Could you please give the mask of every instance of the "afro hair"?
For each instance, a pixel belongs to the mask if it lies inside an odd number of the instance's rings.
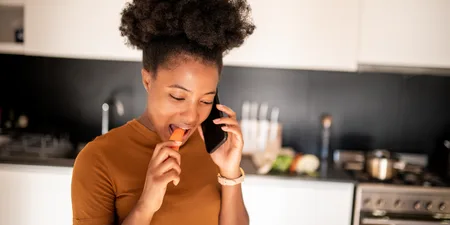
[[[126,5],[122,12],[121,24],[119,28],[121,35],[127,38],[127,44],[143,51],[143,65],[145,69],[156,73],[158,67],[164,65],[175,56],[184,55],[198,59],[208,63],[215,63],[220,69],[222,65],[222,57],[230,50],[243,44],[246,37],[252,34],[255,28],[250,17],[251,9],[245,0],[134,0]]]

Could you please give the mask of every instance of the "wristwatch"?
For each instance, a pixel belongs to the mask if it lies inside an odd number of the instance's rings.
[[[241,176],[235,179],[231,179],[224,177],[219,173],[218,174],[218,182],[223,185],[227,186],[231,186],[236,185],[242,183],[245,177],[245,173],[243,169],[241,168],[240,167],[241,175]]]

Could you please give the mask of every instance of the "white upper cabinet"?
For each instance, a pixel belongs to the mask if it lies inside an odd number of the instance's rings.
[[[241,47],[232,50],[224,59],[224,65],[275,68],[347,71],[357,71],[359,64],[391,66],[450,68],[450,0],[334,0],[248,0],[252,10],[252,17],[257,28]],[[125,45],[125,38],[121,36],[119,31],[121,12],[127,0],[0,0],[0,4],[19,5],[24,1],[24,44],[0,42],[0,52],[18,49],[28,55],[112,60],[141,61],[142,53]]]
[[[125,0],[97,0],[93,1],[83,0],[26,0],[25,13],[25,29],[24,33],[25,45],[25,54],[45,56],[95,59],[116,60],[141,60],[141,52],[127,47],[125,44],[125,39],[121,37],[119,29],[120,21],[120,14],[125,4]]]
[[[450,68],[450,0],[361,0],[361,7],[360,41],[359,56],[359,63],[366,64],[395,66],[420,67]]]
[[[283,0],[279,1],[267,0],[248,0],[252,10],[252,15],[254,22],[257,27],[254,32],[241,47],[233,50],[224,58],[224,65],[285,68],[354,71],[357,66],[358,12],[359,0],[339,0],[335,1],[325,0]]]

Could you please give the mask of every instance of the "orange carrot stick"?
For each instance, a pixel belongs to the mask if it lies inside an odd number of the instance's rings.
[[[185,132],[186,131],[180,128],[178,128],[174,130],[170,138],[170,140],[177,141],[181,142],[183,138]],[[178,151],[179,150],[179,146],[175,146],[177,147],[172,147],[173,149]]]

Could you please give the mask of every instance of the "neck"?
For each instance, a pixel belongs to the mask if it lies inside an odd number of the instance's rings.
[[[148,111],[146,109],[145,112],[138,117],[137,120],[139,122],[143,125],[148,129],[152,131],[156,131],[155,130],[150,119],[148,115]]]

